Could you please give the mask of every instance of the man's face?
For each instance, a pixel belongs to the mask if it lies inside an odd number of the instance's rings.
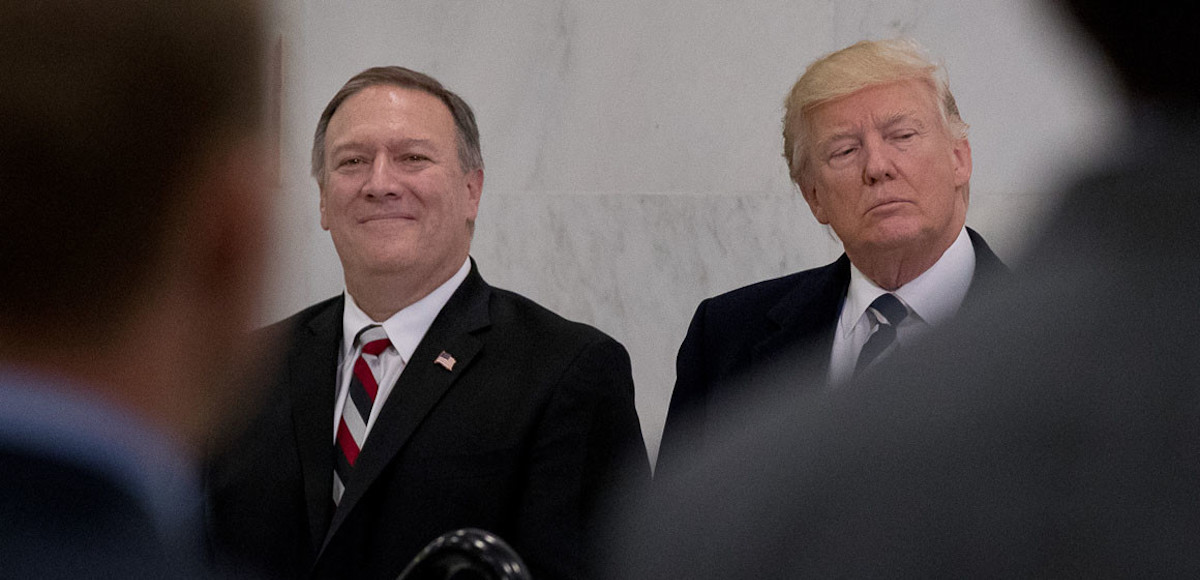
[[[966,139],[952,139],[943,125],[931,90],[918,81],[901,81],[869,87],[815,108],[811,113],[809,165],[800,187],[817,221],[831,226],[852,256],[886,253],[896,250],[948,247],[964,225],[967,206],[965,191],[971,172],[970,146]]]
[[[374,276],[401,275],[447,278],[462,265],[470,250],[471,226],[477,214],[483,178],[481,168],[464,174],[459,161],[455,126],[451,113],[440,99],[422,91],[387,85],[370,86],[345,100],[329,121],[325,141],[325,173],[320,185],[321,226],[330,232],[349,283]]]

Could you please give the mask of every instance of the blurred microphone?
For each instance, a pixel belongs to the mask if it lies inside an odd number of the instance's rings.
[[[484,530],[467,528],[444,534],[427,545],[413,560],[396,580],[531,580],[528,571],[518,554],[500,538]]]

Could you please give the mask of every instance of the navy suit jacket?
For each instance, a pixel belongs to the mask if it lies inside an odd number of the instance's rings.
[[[196,473],[189,458],[176,455],[188,450],[163,439],[169,435],[138,415],[103,398],[98,388],[57,373],[14,366],[0,359],[0,578],[193,578],[232,577],[226,572],[205,566],[199,521]]]
[[[205,575],[198,544],[190,551],[164,540],[154,520],[142,501],[121,483],[91,467],[28,451],[19,447],[12,448],[0,442],[0,523],[0,578],[201,578]]]
[[[803,390],[819,389],[823,384],[810,381],[806,384],[766,375],[784,367],[773,363],[787,360],[786,369],[797,376],[826,377],[836,324],[850,283],[850,261],[845,254],[831,264],[747,286],[703,301],[697,309],[677,357],[677,379],[672,395],[658,459],[658,469],[667,468],[689,449],[707,446],[711,423],[726,415],[746,397],[765,393],[746,393],[746,385],[753,384],[794,386]],[[1008,270],[977,232],[967,229],[976,259],[975,273],[962,308],[968,309],[981,300]],[[735,380],[739,387],[728,386]]]
[[[901,357],[885,361],[848,388],[808,395],[764,399],[743,415],[747,420],[725,435],[725,443],[657,484],[623,523],[625,562],[610,575],[612,579],[971,578],[1200,578],[1200,387],[1200,227],[1200,106],[1167,116],[1131,119],[1133,132],[1115,140],[1124,147],[1071,189],[1019,271],[983,304],[976,304]]]
[[[285,577],[394,579],[425,545],[443,533],[465,527],[483,528],[502,537],[522,555],[536,578],[580,578],[601,540],[594,536],[595,522],[603,517],[619,480],[649,480],[649,467],[637,417],[628,354],[620,344],[594,328],[565,320],[521,296],[486,285],[472,262],[471,272],[441,311],[403,371],[367,439],[338,508],[332,504],[333,451],[332,430],[336,391],[335,379],[342,325],[343,297],[337,297],[308,308],[271,329],[286,338],[286,357],[270,402],[246,433],[213,463],[208,476],[212,539],[216,545],[261,565],[267,573]],[[443,350],[456,360],[451,371],[433,362]]]

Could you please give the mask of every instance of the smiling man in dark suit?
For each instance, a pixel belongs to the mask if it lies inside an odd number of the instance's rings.
[[[961,119],[944,70],[930,61],[921,48],[909,40],[858,43],[813,62],[789,92],[784,121],[784,153],[792,176],[818,222],[831,226],[845,247],[843,256],[827,266],[748,286],[701,302],[678,354],[676,378],[658,462],[667,467],[690,448],[707,446],[712,424],[725,419],[731,401],[748,396],[745,385],[785,383],[801,390],[840,384],[915,340],[920,334],[954,316],[962,305],[976,301],[1006,268],[977,233],[965,227],[972,162],[966,123]],[[753,379],[778,360],[806,360],[801,376],[827,377],[828,381],[781,381],[765,376]],[[729,387],[734,379],[742,388]]]
[[[269,572],[287,577],[394,578],[424,545],[443,533],[465,527],[484,528],[512,543],[538,578],[581,577],[598,544],[593,525],[606,509],[615,481],[647,479],[649,470],[634,404],[629,358],[622,346],[596,329],[565,320],[520,295],[487,286],[468,254],[484,178],[476,121],[467,103],[429,76],[399,67],[380,67],[357,74],[334,96],[318,122],[313,149],[313,173],[319,185],[321,225],[330,232],[344,269],[346,294],[312,306],[278,325],[288,340],[288,354],[271,405],[232,452],[215,462],[210,481],[214,540],[260,562]]]

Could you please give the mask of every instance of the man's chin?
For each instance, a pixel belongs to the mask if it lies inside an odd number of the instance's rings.
[[[407,255],[391,255],[370,260],[364,270],[373,275],[383,276],[412,274],[421,270],[421,265],[415,256]]]
[[[861,241],[857,246],[863,251],[881,255],[905,253],[915,251],[922,251],[939,244],[939,240],[947,237],[953,241],[954,236],[945,236],[940,232],[918,227],[917,224],[909,223],[905,224],[892,224],[872,231],[870,237]]]
[[[880,250],[899,250],[920,243],[922,239],[928,237],[928,232],[923,231],[920,227],[906,220],[895,219],[881,224],[872,231],[867,245]]]

